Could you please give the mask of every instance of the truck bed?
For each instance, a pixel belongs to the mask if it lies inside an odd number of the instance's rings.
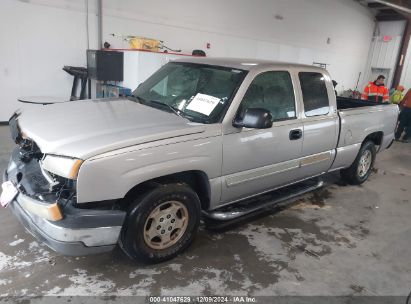
[[[337,96],[337,109],[339,110],[343,110],[357,108],[367,107],[379,105],[389,105],[389,103],[380,103],[372,102],[364,100],[350,98],[342,97]]]
[[[378,146],[378,151],[385,149],[391,144],[394,139],[394,132],[399,111],[398,106],[388,103],[384,104],[348,98],[337,97],[337,103],[338,115],[340,119],[340,132],[337,145],[336,153],[336,157],[332,166],[331,170],[335,170],[349,167],[357,155],[365,138],[370,134],[374,134],[373,139]]]
[[[377,103],[366,101],[347,98],[337,97],[337,104],[338,114],[340,118],[340,139],[338,143],[338,147],[343,147],[352,144],[360,144],[369,133],[379,132],[384,136],[384,140],[390,141],[394,136],[394,132],[397,121],[399,110],[398,106],[390,103]]]

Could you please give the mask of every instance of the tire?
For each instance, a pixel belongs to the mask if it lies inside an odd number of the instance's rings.
[[[188,186],[184,184],[168,184],[166,185],[161,185],[149,190],[134,200],[129,208],[128,212],[120,237],[120,246],[129,257],[135,260],[150,264],[157,263],[171,259],[186,249],[193,241],[199,227],[201,212],[200,201],[197,194]]]
[[[376,149],[374,143],[371,141],[367,141],[362,145],[360,150],[355,160],[352,165],[348,168],[340,170],[340,174],[342,179],[349,184],[354,185],[359,185],[365,182],[369,177],[372,171],[374,164],[376,156]]]

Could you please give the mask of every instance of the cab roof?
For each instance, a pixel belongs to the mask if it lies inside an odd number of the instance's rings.
[[[199,57],[183,57],[171,61],[174,62],[185,62],[202,64],[220,66],[249,71],[256,70],[263,68],[289,68],[291,67],[304,70],[310,70],[325,71],[325,69],[318,67],[310,65],[299,64],[267,60],[255,59],[231,58],[221,58]]]

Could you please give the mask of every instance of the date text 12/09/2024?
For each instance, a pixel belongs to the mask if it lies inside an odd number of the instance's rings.
[[[241,296],[197,296],[193,297],[185,296],[166,296],[156,297],[150,296],[148,299],[150,303],[257,303],[256,299],[255,297]]]

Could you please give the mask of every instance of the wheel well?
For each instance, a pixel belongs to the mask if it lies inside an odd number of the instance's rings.
[[[185,183],[191,187],[195,191],[199,197],[201,204],[201,208],[204,210],[208,210],[210,203],[210,189],[209,180],[207,174],[201,171],[194,170],[192,171],[186,171],[160,177],[149,180],[135,186],[128,192],[124,198],[125,204],[128,205],[136,195],[140,194],[153,188],[157,186],[172,183]]]
[[[383,132],[375,132],[370,134],[364,139],[363,143],[367,142],[368,141],[372,141],[375,145],[380,146],[382,144],[383,136]]]

